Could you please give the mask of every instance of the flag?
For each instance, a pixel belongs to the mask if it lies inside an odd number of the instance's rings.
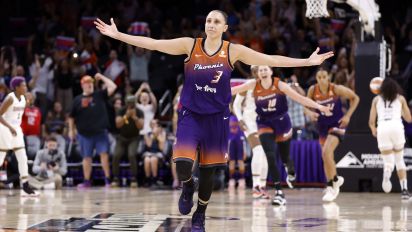
[[[150,29],[148,23],[144,22],[132,22],[128,30],[128,33],[134,35],[146,36],[150,34]]]
[[[68,51],[72,50],[75,44],[75,39],[72,37],[61,36],[57,36],[55,42],[55,46],[57,50],[61,50]]]

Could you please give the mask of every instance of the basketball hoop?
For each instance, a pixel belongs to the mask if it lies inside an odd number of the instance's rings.
[[[306,10],[306,17],[310,18],[311,19],[312,18],[329,17],[329,14],[327,8],[327,0],[305,0],[306,2],[307,9]]]

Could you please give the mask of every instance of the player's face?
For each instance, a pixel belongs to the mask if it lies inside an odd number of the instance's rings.
[[[21,95],[25,95],[27,92],[27,87],[26,82],[22,82],[21,84],[20,82],[20,85],[16,87],[16,92]]]
[[[273,73],[272,69],[270,67],[266,66],[259,66],[257,72],[258,77],[262,80],[266,80],[267,78],[271,78]]]
[[[94,89],[94,87],[93,83],[89,82],[87,82],[82,84],[81,85],[82,89],[84,93],[85,94],[87,95],[93,93]]]
[[[329,84],[329,76],[327,72],[325,71],[318,71],[316,75],[316,79],[319,85],[325,85]]]
[[[228,26],[225,21],[224,16],[220,13],[216,11],[211,11],[208,15],[206,19],[205,28],[205,32],[208,37],[212,37],[213,38],[217,37],[221,37],[224,31],[225,32],[227,30]]]

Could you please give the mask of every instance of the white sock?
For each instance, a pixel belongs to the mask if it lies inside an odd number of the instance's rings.
[[[260,158],[258,152],[256,151],[256,147],[252,149],[253,154],[251,162],[251,170],[252,174],[253,188],[260,186],[260,171],[261,167],[260,162]]]
[[[3,164],[6,156],[6,152],[2,151],[0,151],[0,166],[1,168]]]
[[[22,183],[23,182],[27,181],[28,173],[28,161],[25,149],[20,149],[16,151],[15,150],[15,155],[18,162],[18,166],[20,177],[22,179]]]
[[[266,185],[266,181],[268,169],[268,166],[266,156],[263,149],[262,145],[258,145],[252,149],[253,153],[252,162],[252,173],[259,175],[259,180],[257,180],[259,186],[261,187],[265,187]]]
[[[404,180],[400,180],[401,191],[402,190],[408,190],[407,182],[407,178],[402,179]]]
[[[395,159],[394,154],[388,154],[386,155],[381,155],[382,159],[383,159],[384,167],[384,178],[390,178],[394,169],[395,163]]]

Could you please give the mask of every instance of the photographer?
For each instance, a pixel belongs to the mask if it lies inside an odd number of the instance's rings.
[[[66,161],[65,154],[57,149],[58,145],[56,137],[50,137],[46,139],[45,147],[47,148],[38,151],[35,158],[32,169],[33,173],[38,174],[34,177],[30,176],[29,179],[29,184],[38,189],[60,189],[62,186],[62,178],[67,172],[67,165]]]
[[[126,106],[117,112],[116,121],[116,128],[118,128],[119,134],[117,135],[113,161],[113,172],[114,178],[112,183],[112,187],[119,187],[119,176],[120,172],[119,167],[121,159],[127,147],[127,153],[131,168],[132,174],[132,178],[131,182],[130,187],[135,188],[137,187],[137,167],[136,154],[139,141],[139,131],[143,128],[144,118],[143,112],[135,106],[136,99],[135,96],[128,96],[126,99]]]

